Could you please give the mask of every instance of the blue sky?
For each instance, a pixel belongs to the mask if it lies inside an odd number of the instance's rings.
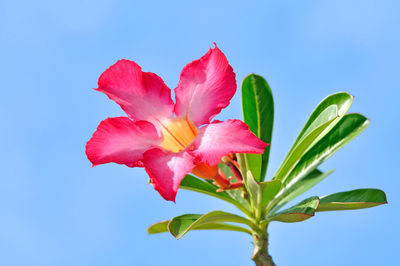
[[[394,265],[398,254],[399,186],[399,118],[400,21],[398,1],[355,1],[351,0],[327,1],[111,1],[104,0],[36,1],[1,0],[0,5],[0,75],[2,96],[0,100],[0,140],[2,148],[0,155],[0,265],[10,266],[85,265],[253,265],[249,258],[252,250],[250,237],[236,233],[208,231],[193,232],[178,241],[168,234],[148,236],[145,229],[152,223],[185,213],[203,213],[213,210],[237,211],[223,202],[193,192],[179,191],[176,204],[164,201],[147,183],[147,177],[143,170],[112,164],[92,168],[84,153],[84,145],[102,119],[124,114],[119,107],[105,96],[93,90],[101,73],[118,59],[133,59],[146,70],[159,74],[170,88],[175,88],[183,65],[202,56],[215,41],[233,66],[239,84],[246,75],[253,72],[264,76],[270,84],[274,93],[276,114],[268,176],[272,175],[316,104],[327,95],[339,91],[347,91],[356,97],[351,111],[362,113],[371,119],[371,125],[364,133],[321,166],[324,171],[336,168],[335,172],[306,195],[323,195],[350,189],[376,187],[386,191],[390,205],[359,211],[321,213],[305,222],[293,224],[274,223],[270,227],[270,251],[277,265]],[[219,115],[217,119],[241,118],[240,93],[237,93],[228,108]]]

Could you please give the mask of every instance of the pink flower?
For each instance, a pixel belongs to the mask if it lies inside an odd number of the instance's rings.
[[[120,60],[113,65],[100,76],[97,90],[103,92],[112,100],[119,104],[129,117],[108,118],[100,123],[96,131],[86,145],[86,154],[93,166],[112,162],[133,167],[137,166],[144,167],[150,178],[155,189],[167,200],[175,201],[175,197],[180,183],[187,173],[191,172],[203,178],[213,178],[217,173],[217,165],[223,156],[232,153],[263,153],[266,144],[259,139],[249,130],[247,125],[239,120],[211,121],[220,111],[228,105],[236,90],[236,84],[235,75],[225,56],[217,47],[208,51],[203,57],[190,63],[183,68],[178,86],[175,90],[176,104],[171,98],[171,91],[159,76],[150,72],[143,72],[135,62],[127,60]]]

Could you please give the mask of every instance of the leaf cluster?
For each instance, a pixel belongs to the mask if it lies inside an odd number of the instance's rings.
[[[320,102],[311,114],[286,156],[270,180],[265,182],[271,144],[266,148],[264,154],[236,154],[244,182],[244,188],[240,190],[228,190],[217,193],[218,187],[211,182],[187,175],[180,185],[181,188],[209,195],[230,203],[237,207],[245,216],[241,216],[221,211],[213,211],[203,215],[199,214],[185,214],[150,226],[148,230],[150,234],[169,232],[178,239],[191,230],[227,230],[253,234],[265,231],[268,224],[274,221],[289,223],[304,221],[314,216],[316,212],[329,211],[352,210],[373,207],[387,203],[385,192],[378,189],[359,189],[336,193],[330,195],[309,197],[290,207],[283,208],[288,204],[330,175],[334,170],[324,172],[318,169],[320,165],[368,127],[370,121],[359,113],[347,113],[353,102],[353,97],[345,92],[339,92],[328,96]],[[255,135],[267,143],[271,143],[272,137],[274,113],[274,103],[271,90],[266,80],[259,75],[251,74],[245,78],[242,84],[242,102],[244,121]],[[229,168],[221,163],[220,168],[227,176],[233,176]]]

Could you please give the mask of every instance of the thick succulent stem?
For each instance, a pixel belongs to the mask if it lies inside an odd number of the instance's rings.
[[[260,195],[258,194],[256,200],[256,204],[254,204],[254,199],[250,201],[251,217],[255,219],[258,224],[257,228],[251,228],[253,229],[252,233],[253,237],[254,250],[252,256],[252,260],[255,262],[256,266],[276,266],[268,252],[268,236],[267,229],[268,223],[261,223],[262,215]],[[237,160],[240,170],[243,181],[245,185],[245,189],[248,189],[248,167],[247,163],[246,158],[243,154],[236,154]],[[258,193],[261,193],[261,188],[259,188]],[[256,182],[255,180],[252,182]]]
[[[265,230],[257,232],[253,232],[253,239],[254,249],[252,257],[252,259],[256,264],[258,266],[275,266],[271,256],[268,253],[268,234]]]

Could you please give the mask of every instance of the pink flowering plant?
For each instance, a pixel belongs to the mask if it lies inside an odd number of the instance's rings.
[[[168,232],[178,239],[192,230],[225,230],[246,233],[253,237],[254,251],[251,257],[257,265],[275,265],[268,252],[268,239],[267,228],[270,222],[301,222],[314,216],[316,212],[359,209],[376,206],[387,203],[384,192],[377,189],[361,189],[337,193],[321,197],[317,196],[307,198],[288,208],[283,207],[331,174],[333,170],[326,172],[319,171],[318,166],[365,129],[369,123],[368,119],[357,113],[347,114],[354,97],[344,92],[334,94],[323,99],[313,112],[278,169],[269,181],[264,181],[267,169],[273,125],[274,105],[271,89],[263,77],[253,74],[247,76],[242,83],[242,102],[244,122],[234,119],[223,121],[213,120],[216,115],[228,105],[236,90],[235,74],[221,50],[216,46],[199,59],[191,62],[183,68],[178,85],[174,90],[175,102],[171,99],[171,91],[159,76],[150,72],[144,72],[134,61],[120,60],[105,71],[99,78],[97,90],[104,93],[124,110],[127,116],[108,118],[102,121],[86,146],[86,154],[93,166],[112,162],[132,167],[143,167],[149,176],[152,185],[165,200],[174,201],[179,188],[202,193],[229,202],[238,208],[244,215],[239,215],[217,210],[204,214],[185,214],[151,225],[148,230],[149,234]]]

